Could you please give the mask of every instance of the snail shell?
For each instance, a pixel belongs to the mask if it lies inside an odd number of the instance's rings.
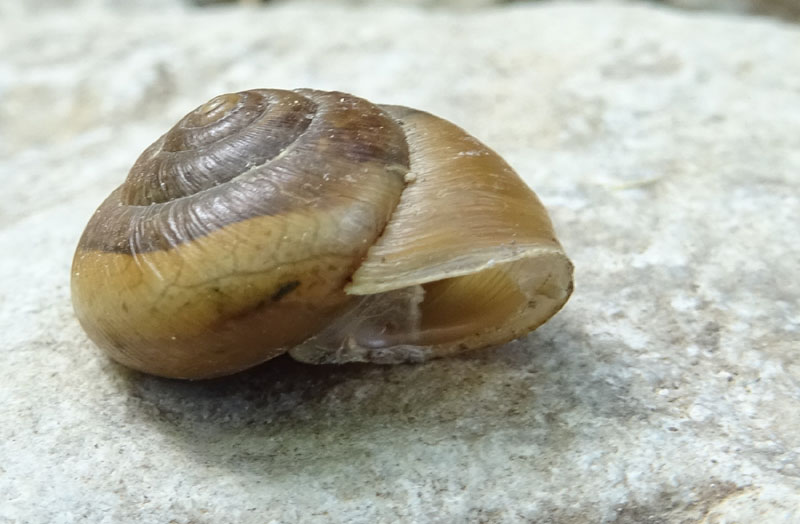
[[[218,96],[191,112],[141,154],[123,183],[100,205],[83,232],[73,260],[72,295],[76,316],[91,339],[117,361],[136,370],[169,377],[203,378],[235,373],[286,352],[298,360],[315,363],[361,361],[387,363],[422,360],[506,342],[536,328],[563,307],[572,290],[572,266],[555,237],[550,220],[536,196],[496,153],[456,126],[430,114],[401,106],[380,106],[347,94],[300,89],[293,91],[259,89]]]

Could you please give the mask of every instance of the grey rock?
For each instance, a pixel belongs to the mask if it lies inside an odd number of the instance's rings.
[[[402,7],[354,8],[289,5],[256,10],[175,11],[116,14],[103,10],[0,19],[0,180],[4,181],[0,220],[0,522],[627,522],[800,522],[800,296],[798,226],[800,222],[800,74],[800,30],[776,22],[718,15],[691,16],[657,8],[575,5],[529,5],[451,16]],[[262,86],[342,89],[379,102],[416,106],[453,120],[502,153],[541,196],[576,267],[576,291],[564,310],[530,336],[499,348],[421,365],[314,367],[282,359],[230,378],[192,384],[143,376],[118,367],[94,349],[73,318],[69,296],[70,256],[93,208],[121,181],[136,156],[185,112],[219,92]]]
[[[796,0],[655,0],[662,1],[673,6],[682,8],[723,11],[740,13],[772,15],[786,18],[795,21],[800,20],[800,3]]]
[[[132,10],[148,10],[154,12],[186,8],[203,7],[214,7],[224,4],[235,4],[246,7],[287,4],[299,4],[314,5],[313,0],[29,0],[25,2],[8,2],[0,5],[0,15],[11,16],[40,13],[44,9],[69,10],[104,10],[128,12]],[[777,16],[794,21],[800,20],[800,3],[796,0],[572,0],[590,3],[621,4],[652,3],[692,10],[707,10],[734,13]],[[412,6],[426,8],[463,10],[499,6],[515,3],[535,3],[542,0],[334,0],[341,5],[358,8],[368,6]]]

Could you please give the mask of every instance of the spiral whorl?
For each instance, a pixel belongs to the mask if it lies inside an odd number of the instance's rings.
[[[261,166],[281,153],[304,133],[314,117],[316,105],[311,99],[288,92],[277,93],[273,91],[260,90],[221,95],[202,105],[187,115],[142,154],[129,173],[125,186],[124,203],[131,205],[145,205],[165,202],[190,195],[222,184],[257,166]]]
[[[404,174],[408,168],[408,150],[401,127],[373,104],[350,95],[310,91],[256,90],[218,96],[190,113],[147,149],[134,164],[124,184],[105,202],[88,226],[84,239],[91,248],[135,254],[167,249],[208,234],[222,227],[259,216],[275,215],[311,207],[331,207],[344,201],[369,202],[388,186],[399,197]],[[367,205],[387,219],[393,206],[380,210],[372,203]]]

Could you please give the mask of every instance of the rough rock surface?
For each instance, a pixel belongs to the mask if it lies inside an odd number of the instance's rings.
[[[89,10],[69,19],[62,14],[0,20],[0,178],[4,185],[0,217],[0,522],[505,522],[792,523],[800,521],[800,245],[796,240],[800,213],[800,53],[800,30],[775,22],[640,8],[575,5],[518,5],[456,16],[404,8],[359,9],[302,6],[205,12],[113,13]],[[164,380],[132,373],[106,360],[88,341],[72,316],[68,286],[71,254],[86,220],[143,149],[185,112],[219,92],[259,86],[337,88],[378,101],[422,107],[457,122],[505,155],[548,205],[561,239],[576,264],[576,293],[561,313],[529,337],[496,349],[422,365],[315,367],[281,359],[237,376],[198,384]]]

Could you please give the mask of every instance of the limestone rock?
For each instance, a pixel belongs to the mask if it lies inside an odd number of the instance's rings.
[[[796,241],[800,212],[800,74],[800,29],[766,19],[686,14],[662,8],[571,4],[516,4],[500,9],[451,15],[408,8],[283,5],[254,10],[131,12],[86,9],[73,19],[60,12],[0,19],[0,180],[4,182],[0,219],[0,494],[0,522],[444,522],[800,522],[800,356],[800,244]],[[77,239],[93,209],[121,180],[138,154],[188,110],[218,93],[260,86],[341,89],[381,102],[421,107],[458,123],[504,155],[540,195],[576,268],[576,291],[564,310],[534,334],[500,348],[424,365],[313,367],[282,359],[230,378],[195,384],[139,376],[110,362],[90,344],[73,317],[69,295],[70,261]]]

